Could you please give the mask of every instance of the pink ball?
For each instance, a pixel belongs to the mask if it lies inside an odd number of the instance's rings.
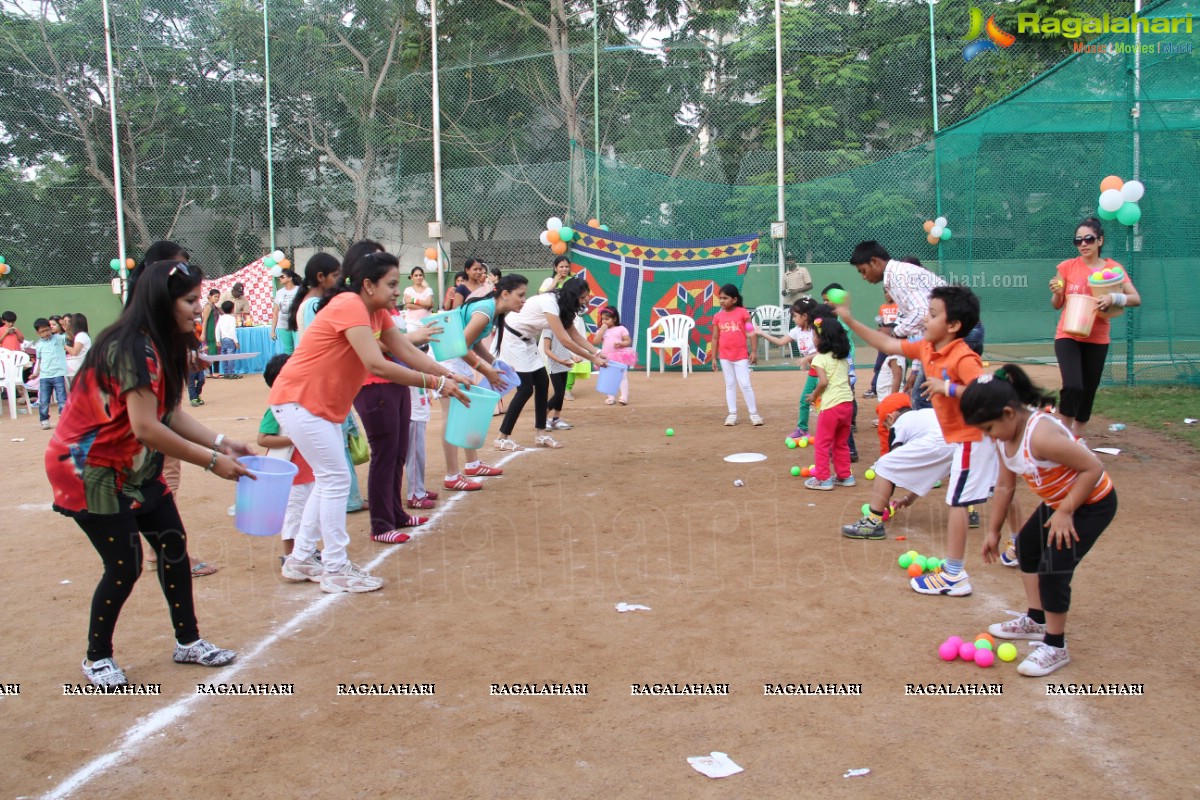
[[[992,666],[995,658],[993,651],[985,649],[977,649],[975,653],[975,663],[979,666],[985,668]]]
[[[957,659],[959,652],[959,646],[948,640],[940,645],[938,651],[939,657],[943,660],[948,662]]]
[[[1114,273],[1110,270],[1104,270],[1102,274],[1105,280],[1110,280],[1115,277]]]
[[[957,636],[952,636],[945,640],[949,643],[953,643],[956,648],[960,647],[963,642],[962,638]]]
[[[959,656],[965,661],[975,661],[977,653],[973,643],[967,642],[963,642],[959,647]]]

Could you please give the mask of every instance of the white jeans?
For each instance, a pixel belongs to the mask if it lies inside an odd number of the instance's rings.
[[[757,414],[756,402],[754,393],[750,383],[750,367],[748,359],[733,361],[725,359],[720,359],[721,370],[724,376],[726,391],[726,400],[729,415],[736,414],[737,409],[736,400],[736,389],[740,387],[750,414]]]
[[[346,504],[350,491],[350,478],[341,423],[334,423],[317,416],[295,403],[272,406],[272,410],[281,428],[281,432],[289,438],[312,467],[315,479],[314,487],[305,505],[293,552],[295,559],[304,560],[315,554],[318,541],[325,540],[322,560],[328,573],[338,572],[348,559],[346,550],[349,540],[346,524]]]
[[[419,499],[425,495],[426,491],[424,480],[426,455],[425,450],[426,428],[427,422],[410,420],[409,427],[409,438],[405,471],[405,476],[408,482],[408,497]]]
[[[302,522],[303,514],[314,487],[314,483],[310,482],[303,484],[293,484],[289,493],[281,537],[284,540],[293,540],[297,538]]]

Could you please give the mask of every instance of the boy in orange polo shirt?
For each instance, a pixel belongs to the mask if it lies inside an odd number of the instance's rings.
[[[945,441],[956,448],[945,502],[949,505],[946,559],[941,570],[911,580],[912,588],[919,593],[964,596],[972,592],[967,573],[963,570],[968,524],[968,506],[986,502],[997,480],[998,466],[995,447],[979,431],[966,424],[959,408],[959,397],[964,389],[982,373],[982,360],[963,339],[979,321],[980,307],[978,299],[969,288],[960,286],[938,286],[930,292],[924,339],[914,342],[890,337],[853,319],[846,304],[837,308],[838,315],[868,344],[889,355],[896,354],[921,361],[925,368],[926,381],[922,384],[923,395],[931,399]]]

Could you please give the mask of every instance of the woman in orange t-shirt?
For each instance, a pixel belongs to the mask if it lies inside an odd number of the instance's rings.
[[[1065,332],[1061,314],[1055,334],[1055,350],[1062,381],[1060,413],[1073,435],[1082,439],[1085,425],[1089,421],[1095,396],[1101,380],[1110,342],[1110,316],[1115,316],[1121,307],[1135,307],[1140,305],[1140,297],[1127,273],[1119,291],[1096,298],[1098,313],[1089,336],[1081,337]],[[1058,310],[1064,307],[1067,294],[1091,295],[1087,277],[1095,271],[1122,267],[1116,261],[1101,257],[1104,237],[1101,221],[1089,217],[1078,225],[1073,241],[1079,252],[1079,256],[1059,263],[1056,275],[1050,282],[1052,307]]]
[[[389,311],[400,297],[398,261],[394,255],[374,252],[346,265],[346,280],[323,303],[272,388],[268,400],[284,434],[288,436],[314,470],[315,487],[306,506],[292,554],[283,562],[282,575],[290,580],[319,582],[324,592],[370,592],[382,587],[382,580],[365,572],[347,558],[346,501],[350,483],[341,426],[368,373],[402,385],[430,388],[469,403],[457,386],[450,371],[420,352],[395,328]],[[430,373],[416,372],[384,357],[383,349]],[[320,562],[315,557],[317,542],[323,538],[325,545]]]

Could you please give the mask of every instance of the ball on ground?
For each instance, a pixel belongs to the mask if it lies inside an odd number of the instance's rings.
[[[907,555],[909,555],[910,559],[914,559],[919,555],[918,551],[914,550],[911,550],[907,551]]]
[[[948,640],[940,645],[938,649],[939,657],[944,661],[954,661],[958,656],[958,647],[952,641]]]
[[[990,649],[978,649],[975,653],[975,663],[979,666],[985,668],[992,666],[996,657]]]
[[[914,561],[910,563],[907,569],[907,574],[911,577],[915,578],[920,576],[925,572],[919,562]]]
[[[667,428],[665,432],[665,435],[669,437],[673,437],[675,432],[673,428]]]
[[[915,559],[915,563],[919,565],[923,573],[927,568],[928,558],[922,555],[920,555]]]
[[[908,569],[913,562],[911,557],[906,553],[900,555],[898,559],[898,565],[903,569]]]
[[[965,661],[974,661],[976,654],[976,649],[972,643],[968,642],[963,642],[959,648],[959,656]]]
[[[952,642],[955,644],[956,648],[960,646],[964,642],[960,637],[956,636],[952,636],[947,639],[947,642]]]
[[[976,641],[983,639],[995,646],[995,639],[990,633],[986,632],[981,632],[974,637]]]
[[[793,466],[790,471],[793,476],[801,476],[802,472],[801,468],[798,466]]]
[[[986,639],[979,639],[975,640],[974,645],[977,648],[975,649],[993,651],[993,644]]]
[[[799,470],[802,477],[809,477],[812,473],[812,469],[809,467],[804,467]]]
[[[1005,662],[1010,662],[1016,659],[1017,653],[1017,647],[1011,643],[1006,642],[999,645],[996,652],[998,657]]]
[[[864,474],[864,478],[868,480],[873,480],[876,476],[876,472],[872,469],[867,469]]]
[[[942,562],[935,557],[929,557],[926,564],[927,570],[932,571],[936,570],[941,566]]]
[[[785,439],[785,445],[790,449],[794,449],[797,445],[797,441],[789,437]]]
[[[809,442],[809,437],[802,437],[797,441],[797,445],[802,448],[808,447]]]

